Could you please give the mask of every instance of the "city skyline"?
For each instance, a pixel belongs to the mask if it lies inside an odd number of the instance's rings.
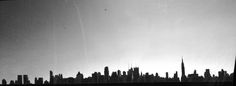
[[[131,67],[139,67],[140,71],[152,73],[158,72],[160,76],[165,76],[167,71],[170,77],[175,71],[179,71],[178,76],[181,76],[181,59],[183,55],[185,70],[185,74],[191,74],[195,68],[200,75],[204,75],[205,69],[210,69],[212,74],[218,74],[219,70],[223,69],[230,73],[233,72],[234,61],[236,54],[236,9],[236,0],[145,0],[19,0],[7,1],[0,1],[0,77],[10,80],[15,79],[18,74],[22,75],[27,74],[30,81],[36,76],[44,77],[44,79],[49,79],[48,71],[53,70],[55,74],[63,73],[64,77],[75,76],[79,69],[86,77],[95,71],[103,71],[103,67],[109,66],[109,71],[123,70],[127,70]]]
[[[118,84],[125,83],[163,83],[171,85],[171,83],[175,84],[175,85],[180,82],[183,83],[189,82],[192,83],[197,83],[200,85],[201,82],[204,86],[204,84],[208,83],[208,85],[215,85],[220,86],[231,85],[235,84],[235,76],[234,76],[236,64],[236,56],[235,59],[234,72],[229,74],[226,70],[225,72],[222,68],[218,73],[218,76],[213,74],[211,74],[210,69],[206,69],[204,73],[204,76],[199,75],[196,70],[191,74],[185,74],[185,68],[183,59],[182,57],[181,66],[181,77],[178,77],[178,71],[176,71],[172,78],[167,71],[165,77],[160,77],[158,72],[154,73],[156,74],[151,74],[147,72],[143,73],[139,71],[139,67],[132,67],[127,70],[129,71],[123,71],[119,70],[115,71],[109,71],[109,67],[107,66],[104,67],[104,74],[101,74],[101,72],[94,72],[88,77],[84,77],[83,73],[79,71],[75,77],[63,77],[63,74],[54,74],[52,70],[49,71],[49,80],[46,80],[42,77],[35,77],[34,82],[35,83],[29,81],[28,75],[17,75],[17,80],[11,80],[8,84],[6,80],[7,79],[2,79],[2,84],[0,85],[27,85],[31,84],[40,85],[46,84],[44,85],[67,84],[95,84],[103,84],[114,83]],[[226,83],[224,84],[218,84],[220,83]]]
[[[235,78],[234,74],[236,65],[236,55],[235,57],[235,63],[233,68],[234,72],[230,73],[222,69],[218,71],[218,75],[212,74],[210,70],[211,69],[205,69],[204,75],[200,75],[195,68],[195,70],[193,70],[193,73],[187,74],[185,74],[185,69],[183,57],[181,59],[181,76],[177,75],[180,73],[178,71],[174,71],[176,72],[172,75],[173,76],[169,75],[169,72],[165,72],[165,76],[160,76],[158,72],[153,73],[145,72],[140,71],[139,67],[131,67],[127,69],[129,70],[123,71],[124,70],[109,71],[109,67],[107,66],[104,67],[104,71],[103,75],[101,71],[95,71],[88,76],[84,76],[82,72],[78,71],[76,75],[67,77],[64,77],[62,73],[54,74],[52,70],[49,71],[49,79],[45,79],[44,77],[40,76],[38,76],[34,77],[34,83],[33,80],[30,80],[27,74],[17,75],[17,80],[9,80],[9,81],[3,78],[2,81],[2,85],[11,84],[21,84],[19,85],[26,84],[73,84],[92,83],[149,83],[153,82],[157,83],[164,82],[215,82],[233,82],[234,77]],[[125,80],[125,82],[110,81],[112,76],[114,77],[114,73],[116,73],[115,76],[127,76]],[[143,77],[143,75],[145,79],[145,75],[146,76],[158,77],[159,80],[155,81],[152,80],[136,81],[141,79],[138,79]],[[91,82],[89,78],[94,78],[97,77],[104,77],[103,79],[106,81],[102,81],[98,80],[97,82],[92,81]],[[73,82],[68,82],[62,81],[68,79],[73,79]],[[59,79],[63,80],[61,81],[54,82],[54,80],[57,80]],[[76,82],[76,81],[78,77],[80,77],[79,82]],[[130,77],[130,82],[128,77],[130,73],[132,73]],[[223,79],[218,79],[221,77]],[[116,79],[114,80],[118,80],[120,79]],[[132,71],[134,72],[129,72]],[[75,79],[75,83],[74,81]]]

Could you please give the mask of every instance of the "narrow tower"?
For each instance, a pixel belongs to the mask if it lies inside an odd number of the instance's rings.
[[[109,69],[107,65],[104,69],[105,82],[108,82],[109,80]]]
[[[181,69],[182,71],[181,82],[186,82],[185,69],[183,60],[183,56],[182,58]]]
[[[53,73],[50,69],[50,81],[49,82],[50,84],[54,84],[54,78]]]
[[[234,70],[234,74],[233,72],[234,76],[233,81],[233,86],[235,86],[236,84],[236,73],[235,75],[236,71],[236,55],[235,57],[235,61]]]

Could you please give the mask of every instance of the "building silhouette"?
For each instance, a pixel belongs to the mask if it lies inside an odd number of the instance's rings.
[[[236,64],[234,66],[234,72],[230,74],[226,71],[222,69],[218,71],[218,75],[214,75],[214,73],[211,77],[210,70],[211,69],[206,69],[203,76],[199,75],[195,69],[192,74],[188,74],[187,77],[185,73],[185,68],[183,59],[182,57],[181,68],[181,80],[178,76],[178,72],[176,71],[173,75],[173,76],[166,72],[164,77],[159,76],[157,72],[153,74],[146,72],[147,73],[140,72],[139,67],[132,67],[127,70],[128,71],[123,71],[119,70],[111,72],[111,75],[109,75],[109,70],[108,66],[104,66],[104,72],[103,76],[100,72],[94,72],[88,77],[84,77],[84,75],[80,72],[79,72],[74,76],[76,77],[70,77],[64,78],[62,74],[53,74],[53,71],[49,70],[49,81],[46,80],[44,81],[43,77],[35,77],[34,82],[35,85],[54,85],[73,84],[100,84],[129,83],[176,83],[174,84],[183,83],[181,84],[188,83],[203,83],[203,84],[207,82],[208,84],[208,85],[203,85],[204,86],[211,86],[211,84],[209,85],[209,83],[214,83],[213,84],[213,86],[228,86],[227,82],[228,83],[231,83],[235,85],[235,69]],[[29,85],[31,84],[28,75],[17,75],[17,80],[11,80],[9,84],[12,85]],[[7,85],[7,81],[4,79],[2,79],[2,85]],[[183,85],[186,86],[190,86],[188,85]],[[197,86],[199,85],[194,85]],[[236,58],[235,61],[236,62]]]
[[[42,85],[43,83],[43,79],[44,78],[40,77],[38,79],[38,84]]]
[[[134,69],[133,72],[133,82],[138,82],[139,76],[139,68],[137,67],[132,68]]]
[[[22,75],[18,75],[17,78],[17,83],[18,85],[22,85]]]
[[[23,75],[23,81],[25,85],[30,84],[30,82],[28,78],[28,75]]]
[[[2,85],[7,85],[7,81],[4,79],[2,79]]]
[[[188,80],[187,78],[188,82],[202,82],[202,80],[203,78],[199,76],[198,75],[195,69],[193,74],[189,74],[188,76]]]
[[[82,83],[83,79],[83,74],[79,72],[78,72],[75,79],[75,83],[77,84]]]
[[[12,85],[16,84],[15,83],[14,80],[11,80],[9,84]]]
[[[133,68],[130,68],[127,73],[127,82],[132,82],[133,80]]]
[[[177,70],[175,74],[174,73],[173,81],[176,82],[180,82],[179,79]]]
[[[53,80],[54,76],[53,78],[53,73],[50,69],[50,77],[49,75],[50,79],[49,83],[52,84],[54,83],[54,78]]]
[[[43,81],[44,83],[43,78],[44,77],[38,77],[40,78],[35,77],[35,83],[36,85],[40,85],[44,84]]]
[[[206,71],[204,73],[204,79],[205,77],[204,81],[206,82],[210,82],[211,80],[211,78],[210,69],[206,69]]]
[[[109,80],[109,70],[107,66],[104,68],[104,72],[105,82],[108,82]]]
[[[183,60],[183,57],[182,59],[181,68],[182,74],[181,78],[181,82],[186,82],[187,81],[186,78],[185,72],[185,68]]]

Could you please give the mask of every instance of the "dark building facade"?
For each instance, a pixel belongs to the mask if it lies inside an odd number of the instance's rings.
[[[17,84],[22,85],[22,75],[18,75],[17,78]]]
[[[54,72],[50,71],[50,77],[49,75],[50,80],[49,83],[52,84],[54,83],[54,79],[52,78],[54,78],[53,73]]]
[[[211,78],[210,69],[206,69],[206,71],[204,73],[204,79],[205,77],[204,81],[206,82],[210,82],[211,80]]]
[[[2,85],[7,85],[7,81],[4,79],[2,79]]]
[[[109,80],[109,68],[106,66],[104,69],[105,82],[108,82]]]
[[[30,82],[28,76],[29,75],[23,75],[23,81],[25,85],[30,84]]]
[[[181,78],[181,82],[186,82],[187,80],[186,79],[185,70],[184,61],[183,63],[183,59],[182,57],[181,70],[182,74]]]

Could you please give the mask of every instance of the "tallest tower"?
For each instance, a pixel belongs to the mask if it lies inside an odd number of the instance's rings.
[[[53,78],[53,73],[54,72],[50,71],[50,84],[54,84],[54,78],[53,80],[54,76]]]
[[[183,59],[182,57],[181,69],[182,71],[181,82],[185,82],[186,81],[185,70]]]

